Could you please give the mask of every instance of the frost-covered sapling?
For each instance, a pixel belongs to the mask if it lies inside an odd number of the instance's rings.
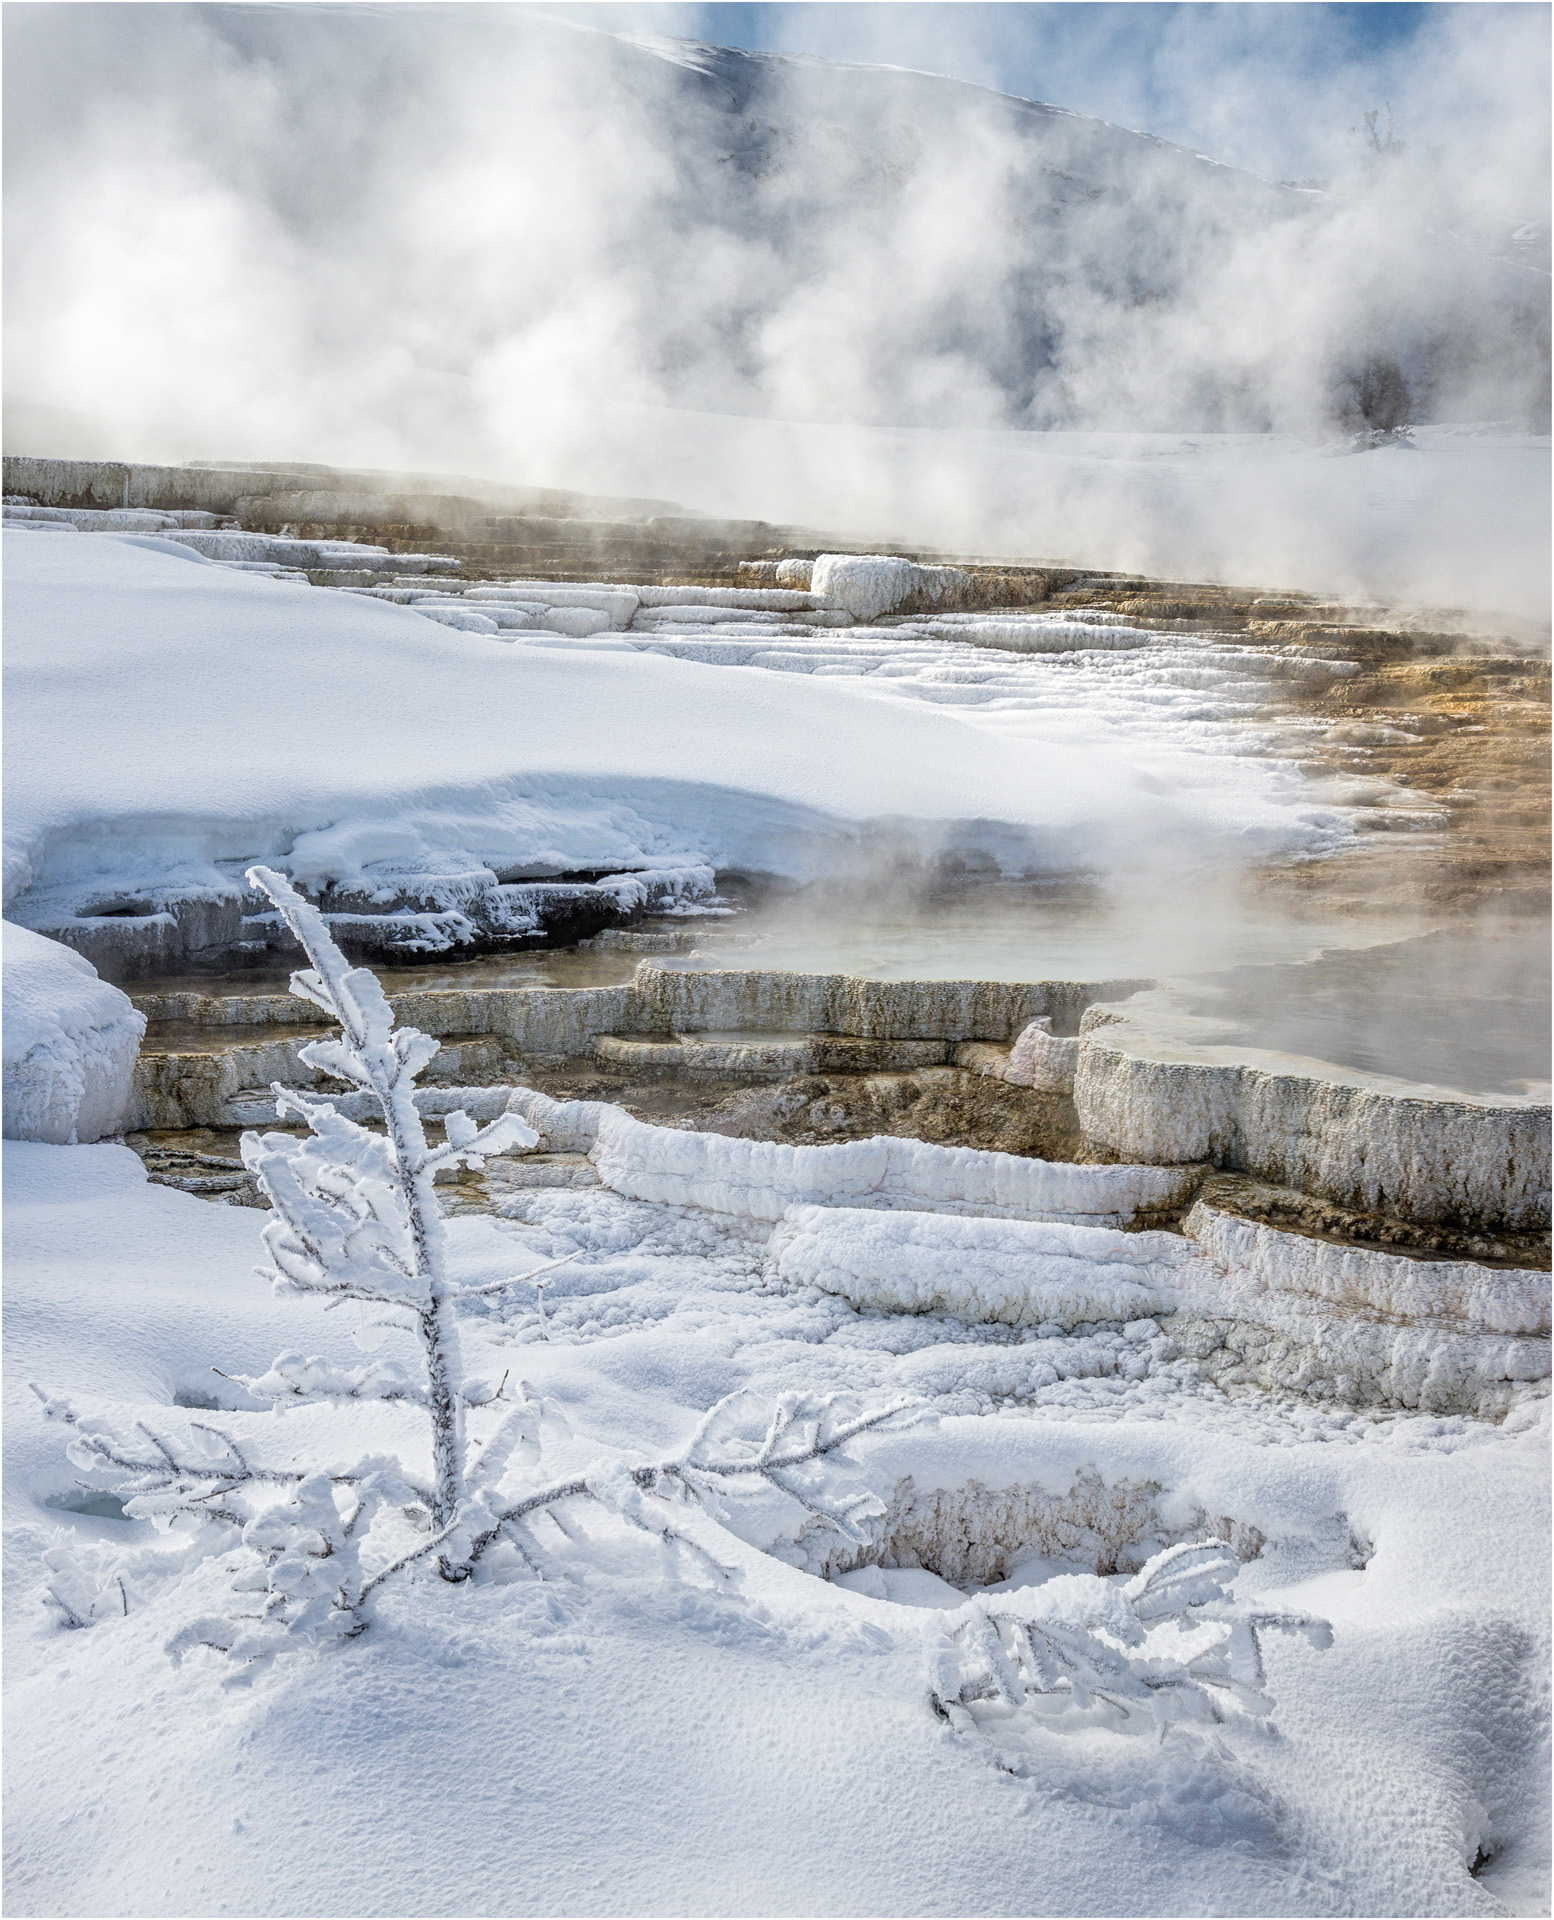
[[[273,899],[314,964],[292,976],[292,990],[339,1021],[340,1034],[304,1046],[301,1061],[371,1097],[384,1131],[358,1124],[328,1095],[275,1086],[278,1115],[300,1115],[309,1134],[244,1134],[242,1157],[275,1209],[262,1234],[276,1291],[364,1311],[363,1345],[393,1331],[409,1339],[414,1358],[346,1367],[292,1350],[259,1375],[226,1375],[253,1397],[282,1409],[376,1403],[412,1416],[421,1429],[413,1445],[366,1454],[322,1452],[316,1434],[290,1454],[207,1419],[110,1422],[40,1393],[49,1414],[71,1425],[70,1459],[107,1482],[130,1518],[212,1528],[229,1558],[231,1602],[183,1627],[170,1647],[209,1646],[249,1660],[291,1644],[353,1638],[369,1623],[365,1604],[383,1581],[421,1562],[458,1584],[504,1539],[538,1572],[544,1554],[528,1525],[570,1501],[592,1501],[724,1577],[731,1573],[685,1522],[694,1507],[728,1521],[743,1492],[778,1493],[802,1509],[805,1525],[839,1533],[865,1555],[877,1549],[886,1507],[846,1459],[850,1440],[914,1410],[901,1400],[865,1410],[845,1396],[792,1390],[764,1407],[745,1389],[716,1402],[677,1451],[649,1461],[609,1452],[557,1478],[540,1477],[542,1404],[524,1386],[473,1379],[464,1365],[459,1308],[539,1279],[564,1260],[488,1285],[466,1286],[451,1278],[434,1180],[438,1170],[538,1142],[532,1126],[513,1111],[480,1128],[461,1111],[447,1115],[445,1143],[427,1143],[414,1085],[438,1043],[413,1029],[397,1029],[379,981],[341,956],[318,913],[278,874],[256,866],[247,877]],[[1261,1615],[1227,1597],[1235,1556],[1217,1543],[1158,1555],[1127,1588],[1077,1577],[1010,1594],[976,1596],[929,1627],[932,1701],[959,1728],[1034,1696],[1103,1701],[1126,1716],[1143,1704],[1157,1717],[1212,1714],[1223,1697],[1259,1710],[1259,1627],[1319,1628],[1302,1617]],[[58,1548],[49,1557],[49,1599],[67,1625],[80,1627],[130,1611],[134,1565],[85,1567]]]
[[[277,1630],[310,1638],[351,1637],[365,1626],[364,1602],[385,1579],[432,1554],[444,1580],[462,1582],[496,1541],[563,1500],[599,1499],[658,1536],[681,1540],[671,1506],[692,1495],[712,1504],[729,1482],[756,1478],[784,1488],[826,1522],[848,1530],[847,1508],[794,1475],[839,1450],[852,1435],[894,1416],[899,1403],[861,1414],[834,1397],[784,1395],[760,1444],[709,1445],[722,1402],[676,1455],[648,1463],[608,1462],[548,1484],[508,1487],[509,1470],[537,1456],[541,1407],[524,1387],[470,1379],[463,1364],[458,1307],[535,1281],[564,1260],[485,1286],[464,1286],[450,1278],[434,1180],[438,1170],[536,1143],[537,1133],[513,1111],[480,1128],[460,1110],[445,1117],[446,1143],[429,1146],[415,1100],[415,1080],[439,1044],[415,1029],[398,1028],[377,977],[345,962],[318,912],[280,875],[258,866],[247,877],[273,900],[314,964],[292,976],[292,991],[337,1019],[341,1033],[302,1048],[303,1063],[372,1096],[383,1117],[381,1134],[348,1118],[328,1096],[275,1085],[278,1116],[296,1113],[310,1134],[244,1134],[242,1157],[275,1209],[262,1235],[276,1292],[361,1308],[373,1316],[366,1343],[395,1330],[413,1339],[416,1361],[377,1360],[353,1369],[288,1351],[261,1376],[223,1375],[276,1408],[364,1402],[396,1403],[420,1414],[431,1474],[410,1470],[396,1453],[333,1460],[259,1459],[257,1445],[207,1420],[191,1420],[182,1434],[79,1416],[70,1404],[39,1392],[49,1414],[72,1425],[71,1460],[108,1479],[130,1518],[213,1523],[240,1532],[232,1589],[258,1600],[232,1616],[199,1620],[179,1640],[250,1655],[272,1647]],[[69,1599],[56,1579],[49,1595],[68,1624],[85,1625],[103,1609]],[[483,1410],[490,1429],[478,1444],[467,1434],[468,1415]]]
[[[437,1171],[536,1142],[532,1128],[511,1112],[479,1128],[462,1111],[447,1115],[445,1143],[429,1146],[414,1097],[415,1081],[439,1043],[414,1029],[397,1029],[382,987],[370,970],[348,966],[318,914],[281,875],[256,866],[248,878],[274,901],[314,964],[292,976],[292,991],[336,1018],[341,1033],[302,1048],[303,1063],[373,1096],[384,1123],[380,1133],[347,1118],[328,1097],[275,1086],[278,1117],[293,1112],[308,1123],[309,1136],[244,1134],[242,1157],[275,1209],[262,1234],[276,1291],[364,1309],[377,1316],[372,1335],[396,1330],[413,1337],[419,1365],[387,1360],[348,1369],[288,1351],[260,1376],[227,1375],[250,1394],[277,1406],[378,1401],[416,1407],[423,1416],[432,1472],[423,1479],[389,1456],[313,1465],[257,1461],[250,1445],[206,1421],[192,1422],[183,1438],[156,1433],[144,1420],[123,1433],[48,1400],[49,1410],[78,1428],[69,1452],[77,1465],[113,1474],[131,1517],[210,1519],[240,1528],[246,1559],[233,1585],[264,1595],[255,1621],[344,1635],[359,1631],[363,1598],[387,1573],[435,1549],[444,1578],[460,1580],[470,1572],[467,1528],[488,1523],[491,1482],[517,1442],[500,1428],[479,1454],[480,1471],[471,1485],[466,1410],[498,1401],[503,1390],[466,1377],[456,1315],[458,1302],[529,1281],[532,1274],[478,1288],[460,1287],[447,1276],[443,1224],[433,1188]],[[522,1423],[528,1400],[503,1403],[504,1427]],[[205,1621],[202,1636],[232,1646],[242,1640]],[[378,1566],[369,1571],[361,1551],[370,1540]]]

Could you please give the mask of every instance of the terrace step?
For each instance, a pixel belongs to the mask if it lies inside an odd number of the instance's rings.
[[[318,1091],[334,1085],[301,1061],[301,1049],[323,1036],[319,1028],[249,1025],[205,1028],[190,1022],[162,1022],[149,1027],[134,1069],[131,1129],[140,1131],[232,1127],[266,1123],[273,1118],[272,1082]],[[446,1038],[423,1077],[429,1088],[502,1084],[513,1078],[514,1058],[501,1035],[475,1034]]]
[[[869,1039],[838,1033],[767,1033],[738,1031],[647,1036],[601,1035],[592,1043],[592,1058],[600,1069],[628,1073],[660,1073],[723,1078],[778,1079],[806,1073],[865,1072],[909,1072],[919,1068],[949,1064],[953,1042],[929,1039]]]

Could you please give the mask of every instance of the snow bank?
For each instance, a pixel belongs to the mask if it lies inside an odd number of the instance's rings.
[[[64,946],[8,922],[4,926],[3,1131],[6,1138],[62,1143],[97,1140],[123,1130],[131,1101],[134,1066],[146,1022],[122,992],[100,979],[91,963]]]
[[[769,1244],[780,1278],[790,1286],[814,1285],[839,1295],[863,1310],[943,1314],[1026,1327],[1144,1319],[1174,1305],[1173,1280],[1194,1255],[1178,1236],[1155,1232],[1127,1233],[1091,1226],[1007,1219],[949,1218],[934,1213],[865,1211],[812,1205],[790,1207]]]
[[[863,1316],[827,1296],[774,1294],[751,1270],[740,1222],[641,1206],[595,1189],[534,1195],[529,1227],[458,1217],[446,1226],[457,1278],[476,1285],[577,1250],[546,1293],[551,1339],[475,1306],[460,1316],[468,1363],[497,1379],[509,1367],[567,1418],[567,1465],[685,1442],[714,1400],[742,1386],[762,1409],[790,1389],[929,1395],[945,1418],[853,1442],[858,1481],[879,1497],[863,1548],[790,1499],[762,1536],[818,1572],[838,1550],[971,1585],[1132,1567],[1164,1538],[1251,1536],[1236,1591],[1332,1618],[1332,1651],[1269,1643],[1277,1740],[1235,1721],[1159,1741],[1033,1722],[1023,1780],[993,1767],[1002,1749],[953,1741],[928,1707],[919,1632],[926,1615],[788,1565],[725,1534],[695,1536],[740,1577],[721,1581],[692,1556],[666,1576],[659,1543],[590,1506],[570,1538],[546,1524],[531,1550],[552,1577],[540,1582],[515,1560],[451,1594],[435,1574],[383,1588],[379,1620],[337,1659],[284,1661],[235,1694],[212,1656],[170,1670],[165,1644],[225,1583],[220,1553],[202,1565],[149,1525],[80,1512],[79,1473],[24,1382],[31,1377],[162,1432],[191,1433],[205,1395],[241,1402],[211,1370],[260,1372],[288,1342],[341,1367],[360,1364],[349,1317],[279,1299],[253,1273],[261,1215],[154,1186],[127,1150],[20,1145],[7,1151],[7,1792],[15,1830],[31,1838],[10,1865],[9,1906],[17,1912],[495,1912],[511,1905],[492,1859],[513,1818],[533,1819],[523,1901],[535,1911],[739,1912],[753,1905],[791,1912],[999,1912],[1029,1904],[1034,1860],[1050,1911],[1147,1913],[1169,1888],[1179,1909],[1208,1913],[1490,1913],[1496,1898],[1468,1873],[1478,1835],[1533,1865],[1523,1904],[1536,1910],[1548,1786],[1536,1676],[1548,1614],[1548,1449],[1537,1433],[1406,1418],[1374,1421],[1200,1390],[1180,1369],[1129,1378],[1120,1357],[1148,1357],[1149,1342],[951,1337],[935,1321]],[[67,1634],[38,1602],[57,1548],[127,1569],[128,1612]],[[403,1449],[411,1415],[381,1402],[291,1415],[301,1445],[355,1454]],[[223,1413],[219,1424],[267,1444],[273,1413]],[[423,1803],[446,1844],[428,1850],[423,1825],[372,1811]],[[996,1416],[987,1397],[1018,1389],[1026,1403]]]
[[[474,633],[495,634],[501,631],[497,621],[475,609],[431,601],[415,603],[413,611],[423,617],[455,630]]]
[[[711,667],[599,644],[493,646],[490,635],[437,630],[410,609],[358,596],[318,592],[128,544],[134,536],[89,535],[66,541],[11,540],[7,560],[7,887],[182,873],[213,883],[211,864],[283,859],[309,884],[356,882],[364,866],[461,854],[492,867],[545,872],[659,867],[696,861],[807,878],[855,861],[861,843],[928,860],[944,849],[975,850],[1011,871],[1095,871],[1245,849],[1248,809],[1244,770],[1162,792],[1114,740],[1001,739],[925,704],[875,699],[835,680]],[[1278,806],[1275,839],[1308,846],[1313,829],[1294,809]],[[215,542],[235,536],[190,531],[179,539]]]
[[[384,547],[341,540],[307,540],[243,531],[181,530],[166,536],[215,561],[272,562],[308,569],[352,569],[387,572],[397,565],[397,557]]]
[[[943,1213],[1125,1225],[1137,1215],[1180,1205],[1201,1176],[1201,1169],[1176,1167],[1078,1166],[884,1136],[826,1146],[794,1146],[646,1125],[609,1103],[555,1102],[532,1090],[518,1089],[512,1103],[552,1149],[587,1150],[604,1184],[630,1197],[777,1222],[792,1205],[865,1203],[887,1208],[931,1207]]]

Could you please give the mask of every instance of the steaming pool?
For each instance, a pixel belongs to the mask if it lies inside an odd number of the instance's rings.
[[[1410,914],[1277,913],[1221,883],[1120,898],[1096,890],[974,881],[932,894],[879,891],[857,899],[828,886],[760,896],[733,886],[725,896],[746,902],[727,915],[660,919],[576,945],[375,968],[390,993],[513,988],[581,989],[626,985],[644,957],[666,966],[850,975],[878,980],[1157,982],[1189,1022],[1213,1022],[1212,1044],[1255,1048],[1479,1095],[1546,1098],[1551,1038],[1549,952],[1541,920],[1488,921],[1446,927]],[[187,973],[135,982],[137,996],[194,992],[217,999],[286,991],[291,966],[278,957],[263,966],[225,974]]]

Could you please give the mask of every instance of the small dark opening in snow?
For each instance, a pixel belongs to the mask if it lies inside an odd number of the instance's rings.
[[[127,1520],[122,1500],[111,1492],[84,1489],[46,1496],[41,1505],[48,1509],[79,1516],[121,1521]]]
[[[199,1384],[182,1384],[173,1390],[172,1405],[179,1408],[210,1412],[265,1411],[269,1404],[250,1395],[237,1385],[226,1385],[220,1389]]]
[[[172,1403],[175,1406],[190,1409],[213,1411],[221,1410],[222,1403],[215,1395],[206,1390],[193,1388],[181,1388],[174,1392]]]

